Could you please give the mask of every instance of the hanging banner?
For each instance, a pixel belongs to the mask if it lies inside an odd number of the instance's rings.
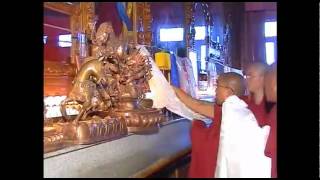
[[[132,25],[131,19],[128,17],[125,5],[124,6],[123,2],[116,2],[116,6],[118,14],[122,22],[124,22],[128,30],[128,31],[132,31],[133,30]],[[131,7],[130,5],[129,7]]]

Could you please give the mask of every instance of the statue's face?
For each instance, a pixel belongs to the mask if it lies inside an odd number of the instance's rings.
[[[101,25],[100,26],[96,35],[98,37],[96,37],[98,42],[102,44],[102,43],[106,43],[109,39],[111,34],[114,32],[111,23],[104,23]]]
[[[89,28],[91,31],[95,30],[95,24],[97,23],[92,21],[88,23]]]
[[[109,23],[106,27],[106,32],[109,34],[114,32],[113,29],[112,25],[110,24]]]
[[[102,33],[99,37],[97,37],[99,42],[102,43],[106,43],[108,39],[108,34],[106,32]]]

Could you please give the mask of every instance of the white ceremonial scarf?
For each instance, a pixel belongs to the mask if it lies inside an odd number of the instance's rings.
[[[180,100],[176,95],[173,89],[160,70],[153,60],[150,60],[150,64],[152,65],[151,74],[152,72],[152,77],[148,82],[151,92],[152,93],[146,94],[147,98],[149,98],[153,100],[153,108],[163,108],[165,107],[172,112],[190,120],[194,120],[195,119],[204,121],[206,124],[210,124],[212,120],[195,112],[190,109],[183,103]],[[142,54],[150,56],[150,54],[147,49],[143,46],[139,44],[138,48],[142,48],[140,50]]]
[[[260,128],[255,117],[251,111],[247,108],[247,104],[236,96],[229,96],[222,105],[222,113],[220,137],[216,171],[215,172],[215,178],[242,178],[244,177],[249,178],[253,177],[260,178],[271,178],[271,158],[265,156],[264,152],[266,143],[270,128],[270,126],[265,126]]]

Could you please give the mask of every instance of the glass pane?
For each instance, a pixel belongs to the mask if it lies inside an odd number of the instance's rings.
[[[192,64],[193,71],[196,83],[197,81],[198,74],[197,67],[197,53],[192,51],[190,51],[189,54],[189,59],[191,60]]]
[[[183,41],[183,35],[184,31],[183,28],[161,28],[160,31],[160,41]]]
[[[60,42],[59,40],[58,45],[60,47],[71,47],[72,43],[70,42]]]
[[[70,42],[71,42],[71,34],[68,34],[64,35],[59,35],[59,41]]]
[[[201,70],[205,70],[206,68],[206,64],[205,60],[206,56],[206,45],[202,45],[201,48],[201,60],[200,58],[201,64]]]
[[[268,65],[269,65],[275,62],[274,46],[274,43],[272,42],[267,42],[266,44],[265,42],[266,54],[266,60]]]
[[[275,21],[271,22],[265,22],[265,37],[270,37],[277,36],[277,22]]]
[[[71,42],[71,34],[67,34],[65,35],[59,35],[59,39],[58,46],[61,47],[71,47],[72,43]]]
[[[85,43],[86,39],[85,38],[85,34],[81,33],[78,33],[78,39],[79,43]]]
[[[195,35],[195,40],[204,40],[205,38],[205,26],[199,26],[195,27],[196,34]]]
[[[47,40],[48,36],[43,36],[43,41],[45,45],[47,42]]]

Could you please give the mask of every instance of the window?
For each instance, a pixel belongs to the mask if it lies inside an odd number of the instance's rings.
[[[206,33],[205,32],[206,28],[205,30],[205,26],[199,26],[195,27],[196,34],[195,35],[195,40],[204,40],[205,38]]]
[[[277,30],[276,32],[277,28],[277,24],[276,21],[272,21],[274,22],[265,22],[265,37],[272,37],[277,36]]]
[[[267,42],[265,43],[266,53],[266,61],[268,65],[272,64],[275,60],[274,55],[274,43],[272,42]]]
[[[264,25],[265,31],[265,36],[266,42],[265,42],[266,60],[267,64],[269,64],[269,65],[275,62],[276,61],[277,53],[277,22],[275,21],[268,21],[270,22],[265,22],[265,27]]]
[[[59,47],[71,47],[71,34],[66,34],[64,35],[59,35],[59,39],[58,44]]]
[[[183,28],[161,28],[160,31],[160,40],[161,42],[178,41],[183,41],[183,37],[184,33],[183,35],[184,31]]]
[[[49,96],[44,98],[44,104],[46,112],[45,113],[45,117],[48,118],[57,117],[61,117],[62,115],[60,109],[60,105],[62,101],[67,97],[65,96]],[[77,110],[67,107],[66,110],[67,115],[77,115],[79,112]]]
[[[189,59],[191,60],[192,64],[193,71],[196,83],[198,78],[197,63],[197,53],[193,51],[190,51],[189,54]]]
[[[47,40],[48,36],[43,36],[43,43],[46,44],[47,42]]]
[[[86,42],[86,39],[84,38],[86,38],[84,33],[78,33],[77,37],[80,44],[81,42],[82,44]]]
[[[206,45],[201,45],[201,60],[200,58],[201,66],[201,70],[205,70],[206,68]]]

